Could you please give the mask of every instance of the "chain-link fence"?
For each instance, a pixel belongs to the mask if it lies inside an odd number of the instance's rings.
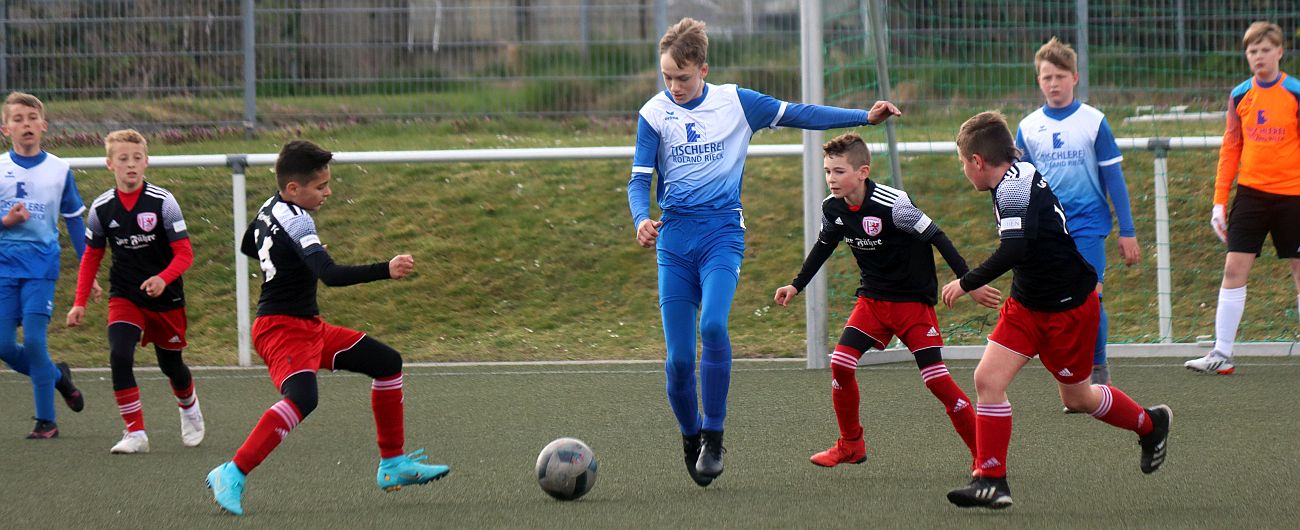
[[[741,83],[783,98],[799,99],[799,3],[795,0],[209,0],[7,0],[0,3],[0,90],[26,90],[69,104],[63,123],[203,124],[240,125],[251,107],[258,123],[421,116],[433,117],[496,114],[567,115],[629,115],[657,85],[655,42],[667,24],[689,15],[709,22],[712,81]],[[968,2],[885,2],[888,54],[895,98],[914,107],[941,111],[1007,104],[1030,106],[1037,97],[1028,60],[1037,44],[1056,34],[1088,53],[1084,91],[1098,104],[1187,105],[1217,111],[1223,90],[1241,76],[1238,38],[1249,21],[1266,17],[1294,32],[1300,17],[1293,1],[1220,2],[1207,0],[1002,2],[979,0]],[[867,0],[825,0],[827,101],[849,105],[875,98],[875,54],[868,42]]]

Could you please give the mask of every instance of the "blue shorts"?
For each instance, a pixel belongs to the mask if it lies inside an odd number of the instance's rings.
[[[1078,250],[1083,257],[1094,269],[1096,273],[1098,283],[1104,283],[1104,278],[1106,266],[1105,236],[1080,236],[1074,238],[1075,243]]]
[[[46,279],[14,278],[0,278],[0,319],[21,320],[24,314],[40,314],[48,317],[53,315],[53,305],[55,293],[56,280]]]
[[[745,229],[740,211],[730,211],[718,216],[684,217],[664,215],[657,244],[657,258],[659,282],[660,304],[672,301],[689,301],[700,305],[702,294],[701,286],[703,278],[714,271],[723,271],[738,281],[745,246],[744,239]]]

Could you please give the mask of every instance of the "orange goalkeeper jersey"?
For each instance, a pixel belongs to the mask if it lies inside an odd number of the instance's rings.
[[[1226,126],[1219,158],[1215,186],[1214,204],[1226,205],[1234,176],[1238,183],[1264,192],[1282,195],[1300,196],[1300,82],[1282,72],[1278,80],[1270,84],[1259,83],[1253,77],[1234,88],[1230,95]]]

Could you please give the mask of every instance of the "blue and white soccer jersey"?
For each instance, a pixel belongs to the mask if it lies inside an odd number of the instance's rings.
[[[1020,122],[1016,137],[1016,144],[1024,153],[1022,159],[1033,164],[1043,174],[1065,210],[1070,234],[1076,238],[1086,236],[1107,236],[1111,229],[1111,215],[1107,197],[1107,190],[1100,175],[1101,168],[1119,164],[1123,160],[1113,134],[1102,112],[1077,100],[1069,106],[1058,109],[1046,107],[1039,108]]]
[[[78,218],[85,210],[68,163],[43,151],[33,157],[25,157],[10,151],[0,158],[0,215],[6,213],[17,203],[22,202],[30,214],[28,221],[9,227],[0,228],[0,318],[19,318],[25,313],[53,314],[54,281],[58,279],[60,254],[58,223],[59,217]]]

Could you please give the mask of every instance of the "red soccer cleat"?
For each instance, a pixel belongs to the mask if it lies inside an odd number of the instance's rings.
[[[867,460],[865,441],[861,437],[855,441],[850,441],[840,438],[832,448],[814,455],[809,459],[813,464],[824,467],[834,467],[840,463],[861,464]]]

